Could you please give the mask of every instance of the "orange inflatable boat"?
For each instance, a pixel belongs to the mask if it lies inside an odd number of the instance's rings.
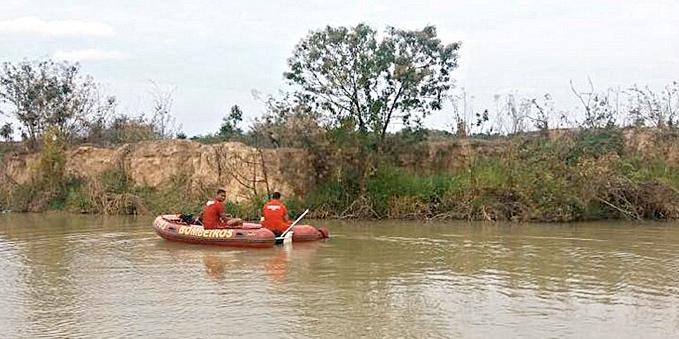
[[[185,222],[180,219],[180,215],[161,215],[156,218],[153,223],[153,229],[159,236],[167,240],[181,242],[196,244],[202,244],[222,246],[263,248],[272,247],[276,244],[276,239],[274,233],[258,224],[250,223],[244,223],[240,228],[216,229],[205,230],[202,226]],[[328,231],[324,228],[319,228],[309,225],[295,225],[292,229],[292,242],[298,242],[313,241],[328,238]]]

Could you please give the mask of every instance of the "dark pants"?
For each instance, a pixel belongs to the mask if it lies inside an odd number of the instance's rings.
[[[272,230],[276,238],[281,237],[282,233],[283,232],[278,231],[274,231]],[[277,245],[283,244],[283,239],[276,239],[275,242],[275,244],[279,244]]]

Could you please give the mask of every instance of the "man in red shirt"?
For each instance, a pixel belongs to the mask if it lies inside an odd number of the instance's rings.
[[[213,229],[228,228],[240,226],[244,223],[240,218],[232,218],[231,216],[224,213],[225,208],[222,202],[226,199],[226,193],[224,189],[219,189],[214,200],[211,200],[207,202],[202,212],[201,217],[204,229]]]
[[[286,207],[280,202],[281,194],[280,192],[274,192],[272,195],[271,200],[264,205],[262,211],[263,219],[262,226],[272,231],[277,237],[282,235],[283,232],[289,227],[291,223],[288,217],[288,213]]]

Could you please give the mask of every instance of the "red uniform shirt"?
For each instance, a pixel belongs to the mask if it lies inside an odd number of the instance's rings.
[[[284,232],[290,224],[284,220],[287,215],[287,209],[280,201],[276,200],[271,200],[263,206],[262,214],[264,218],[262,226],[268,229],[273,231]]]
[[[207,202],[202,213],[202,219],[204,228],[207,229],[223,228],[226,225],[222,223],[220,219],[220,215],[224,212],[225,208],[223,204],[217,200],[212,200]]]

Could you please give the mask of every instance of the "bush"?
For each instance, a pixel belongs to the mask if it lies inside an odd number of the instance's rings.
[[[601,129],[586,129],[577,134],[572,147],[567,157],[567,161],[572,164],[576,162],[583,156],[588,156],[598,158],[605,155],[612,154],[622,156],[624,149],[624,141],[621,129],[615,128],[605,128]]]

